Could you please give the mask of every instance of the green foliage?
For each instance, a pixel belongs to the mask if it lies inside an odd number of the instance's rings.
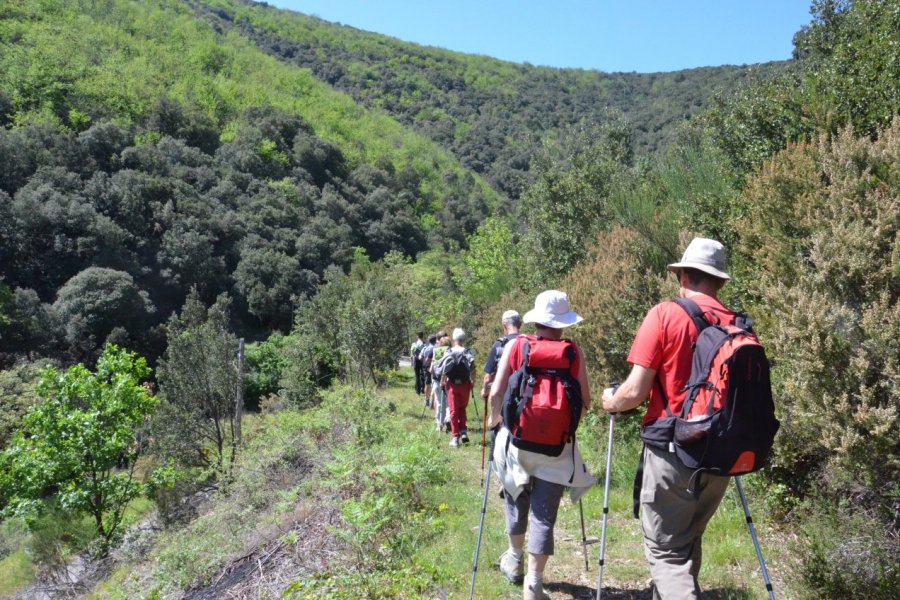
[[[246,353],[246,373],[244,382],[245,392],[245,403],[249,408],[258,407],[261,399],[267,396],[278,393],[280,381],[283,373],[288,366],[288,362],[284,355],[284,350],[286,343],[286,338],[280,334],[275,333],[262,342],[247,345],[245,349]]]
[[[746,67],[719,67],[650,74],[608,73],[570,69],[555,69],[516,64],[417,45],[321,21],[317,18],[229,0],[215,0],[197,8],[197,12],[224,30],[238,29],[264,51],[286,62],[310,69],[316,77],[353,97],[359,104],[385,112],[454,153],[463,165],[486,178],[494,188],[511,198],[518,198],[534,179],[533,159],[542,135],[576,125],[580,119],[601,121],[608,106],[622,111],[636,127],[634,145],[641,153],[651,153],[669,145],[680,122],[701,110],[715,90],[730,89],[756,72],[780,69],[781,64]]]
[[[468,250],[463,253],[461,268],[454,273],[454,283],[469,307],[478,307],[497,300],[501,295],[515,285],[515,277],[521,260],[509,226],[503,221],[497,218],[489,218],[468,239]]]
[[[395,369],[397,358],[405,349],[407,341],[405,326],[410,320],[406,305],[398,301],[392,279],[388,275],[386,267],[380,263],[371,263],[363,253],[354,263],[350,274],[344,283],[348,292],[341,304],[334,313],[339,322],[338,342],[344,365],[344,373],[347,380],[361,384],[367,382],[381,383],[376,376],[377,372]]]
[[[897,567],[898,548],[896,540],[886,536],[882,524],[845,507],[839,511],[825,512],[820,509],[811,514],[807,514],[802,529],[806,542],[797,548],[800,558],[799,573],[814,592],[808,597],[855,598],[870,598],[874,600],[889,600],[895,597],[900,581],[900,572]]]
[[[815,0],[812,7],[813,21],[794,37],[795,55],[805,66],[808,111],[820,130],[833,132],[850,124],[861,134],[872,136],[889,125],[897,110],[898,95],[900,87],[900,8],[893,0]]]
[[[539,281],[559,277],[567,272],[585,257],[586,245],[598,231],[608,228],[610,216],[607,203],[612,183],[618,172],[629,166],[632,159],[630,130],[622,115],[612,115],[601,124],[583,124],[568,131],[559,143],[548,139],[536,161],[537,181],[523,196],[521,210],[528,228],[525,238],[527,267],[526,272]]]
[[[796,63],[792,69],[759,83],[748,85],[732,98],[721,99],[701,119],[709,134],[742,172],[746,172],[792,142],[809,140],[819,133],[835,133],[849,124],[860,134],[873,136],[881,129],[886,128],[897,113],[900,87],[900,10],[894,0],[816,0],[812,5],[813,21],[796,35],[794,41]]]
[[[64,510],[89,514],[94,520],[97,534],[107,542],[115,535],[127,503],[143,493],[144,485],[134,479],[136,463],[143,447],[138,435],[158,402],[140,382],[151,374],[145,360],[109,344],[98,361],[95,373],[78,364],[62,374],[52,367],[42,370],[37,392],[42,401],[33,407],[24,420],[22,429],[2,455],[0,489],[7,502],[6,513],[28,513],[39,510],[45,497],[52,493]]]
[[[408,306],[397,293],[400,282],[397,278],[398,272],[381,262],[373,263],[358,249],[349,275],[336,270],[329,272],[326,283],[315,297],[300,305],[296,315],[294,329],[286,344],[287,367],[282,377],[282,393],[288,401],[297,406],[305,406],[315,402],[317,397],[316,389],[327,385],[333,376],[360,384],[384,382],[381,374],[395,370],[397,358],[405,349],[407,342],[406,327],[410,320]]]
[[[775,359],[775,392],[783,427],[776,444],[773,475],[800,497],[818,488],[832,504],[847,504],[882,525],[888,536],[896,534],[897,482],[900,478],[900,455],[896,442],[900,433],[900,393],[894,382],[900,377],[900,312],[897,301],[900,290],[897,247],[900,206],[900,119],[876,141],[855,138],[849,128],[835,138],[823,137],[816,143],[792,148],[776,157],[746,188],[744,200],[749,212],[740,227],[741,249],[749,267],[745,277],[757,303],[752,309],[763,339]]]
[[[53,307],[65,329],[66,340],[75,350],[77,354],[90,356],[94,348],[109,339],[116,329],[124,327],[128,331],[134,331],[145,325],[147,318],[154,310],[147,294],[138,287],[129,274],[105,268],[89,267],[68,281],[59,291]]]
[[[236,367],[238,340],[228,329],[228,308],[230,302],[226,295],[220,296],[212,306],[207,308],[194,290],[189,296],[181,312],[170,319],[168,331],[168,347],[158,366],[157,373],[162,401],[154,425],[154,436],[161,455],[183,466],[209,467],[220,473],[233,465],[237,455],[235,443],[235,418],[238,377]]]
[[[38,396],[35,387],[38,380],[40,367],[36,364],[23,364],[8,370],[0,371],[0,395],[4,399],[0,409],[0,449],[6,448],[13,437],[14,432],[20,427],[22,419],[32,406],[38,402]]]

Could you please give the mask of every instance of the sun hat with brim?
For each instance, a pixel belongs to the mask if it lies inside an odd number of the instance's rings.
[[[732,278],[725,272],[726,264],[725,247],[718,241],[705,238],[694,238],[686,248],[680,261],[667,266],[668,271],[677,272],[681,269],[689,268],[698,270],[721,279],[729,280]]]
[[[583,318],[570,309],[566,293],[558,290],[549,290],[539,293],[535,300],[534,308],[526,313],[523,318],[524,323],[535,323],[556,329],[568,327],[581,322]]]

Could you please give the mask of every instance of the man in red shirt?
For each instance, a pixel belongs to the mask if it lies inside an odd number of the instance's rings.
[[[639,406],[649,396],[649,405],[643,420],[641,437],[644,441],[642,484],[640,494],[641,521],[645,542],[645,550],[654,584],[654,599],[700,599],[700,589],[697,579],[701,563],[701,542],[705,527],[717,508],[727,488],[729,478],[697,473],[681,464],[671,446],[674,419],[680,412],[686,394],[683,390],[690,378],[692,363],[692,344],[698,339],[698,332],[687,312],[673,301],[666,301],[650,309],[636,335],[627,360],[633,367],[626,381],[613,393],[609,388],[603,393],[603,408],[610,412],[623,412]],[[735,314],[719,302],[716,295],[730,277],[725,271],[725,248],[718,241],[696,237],[686,249],[680,262],[669,265],[668,270],[676,274],[680,284],[680,297],[694,300],[711,323],[734,324]]]

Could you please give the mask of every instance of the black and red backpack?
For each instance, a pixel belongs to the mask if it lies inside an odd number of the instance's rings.
[[[581,414],[583,403],[580,384],[571,373],[577,357],[576,345],[568,339],[554,340],[531,336],[520,336],[514,343],[521,344],[522,361],[520,367],[511,375],[502,406],[503,423],[510,433],[510,443],[520,449],[551,456],[559,456],[568,442],[574,441]]]
[[[691,377],[685,389],[687,393],[680,414],[674,421],[672,440],[676,454],[684,466],[718,475],[740,475],[761,469],[772,447],[775,435],[780,425],[775,415],[770,379],[770,365],[763,348],[752,329],[752,319],[739,313],[734,325],[711,324],[698,305],[690,299],[680,298],[674,301],[688,313],[699,333],[694,345]]]

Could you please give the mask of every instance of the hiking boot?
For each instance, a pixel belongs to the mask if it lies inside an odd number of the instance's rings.
[[[440,424],[436,424],[436,431],[438,432],[442,432],[443,428]]]
[[[523,588],[523,600],[551,600],[550,596],[544,593],[542,583],[534,583],[530,584],[526,584]]]
[[[457,437],[453,437],[449,443],[449,446],[454,448],[458,448],[459,446],[459,438]]]
[[[460,441],[465,444],[468,444],[470,440],[469,439],[467,432],[463,431],[460,435]]]
[[[523,558],[516,559],[511,552],[508,550],[501,555],[499,563],[499,568],[502,574],[512,583],[517,585],[522,584],[524,577],[524,571]]]

